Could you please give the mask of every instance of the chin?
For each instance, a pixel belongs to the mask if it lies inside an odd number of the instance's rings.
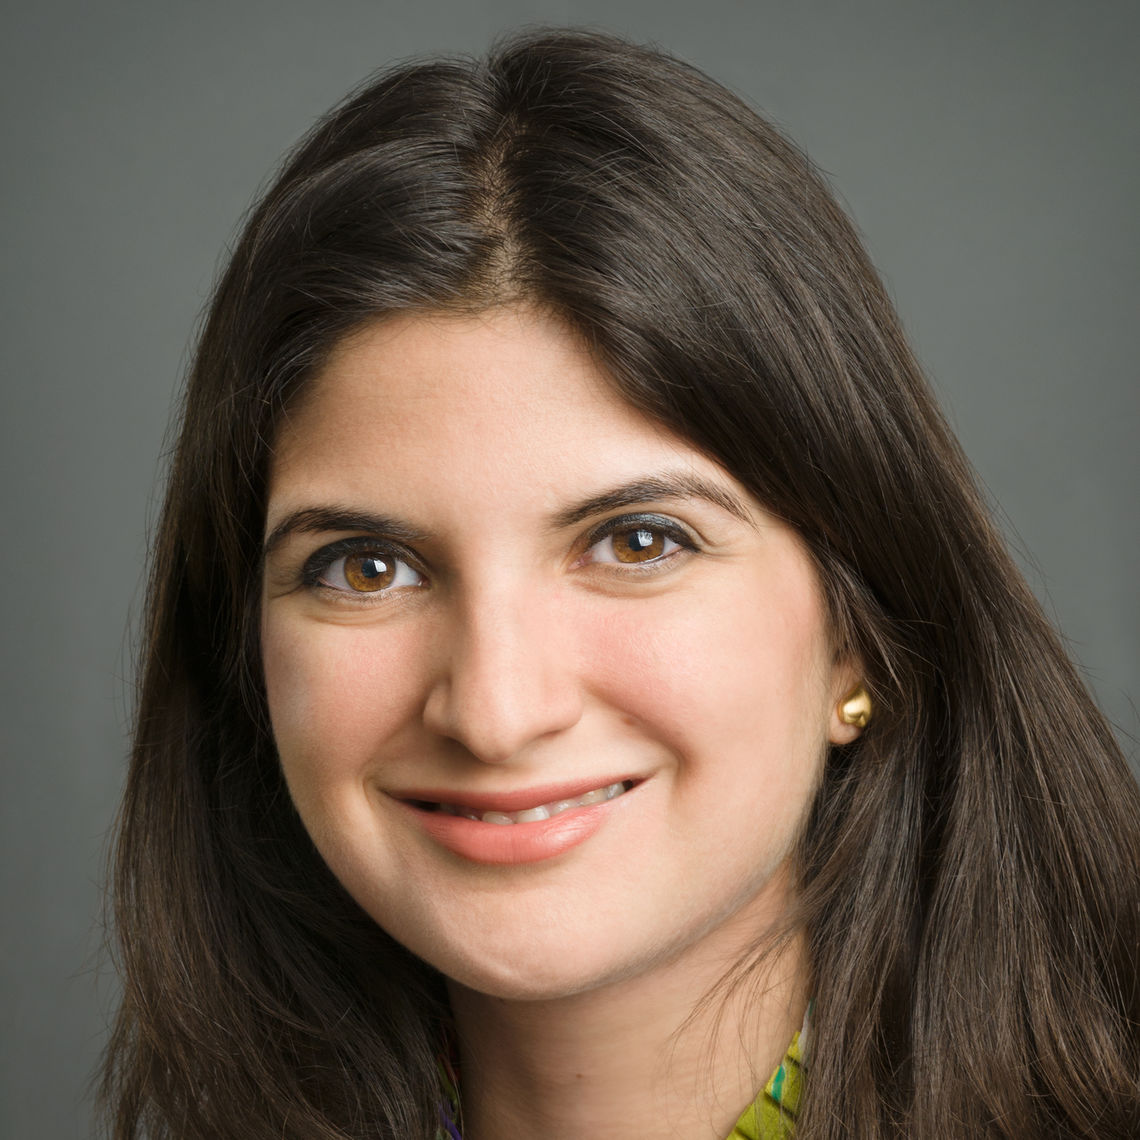
[[[475,956],[468,950],[456,959],[444,962],[437,956],[433,963],[450,981],[469,990],[505,1001],[530,1002],[559,1000],[601,988],[640,972],[645,964],[621,965],[609,955],[598,957],[583,955],[581,944],[554,954],[547,950],[533,954],[517,948],[512,954]]]

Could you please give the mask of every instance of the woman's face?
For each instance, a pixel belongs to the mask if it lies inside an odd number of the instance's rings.
[[[343,343],[281,428],[271,472],[262,632],[268,702],[283,771],[299,814],[328,865],[360,905],[395,938],[454,980],[501,997],[536,998],[578,993],[674,961],[732,923],[751,938],[787,904],[789,854],[819,779],[827,744],[852,739],[833,711],[856,674],[833,655],[817,576],[796,534],[771,516],[720,466],[622,402],[572,333],[549,317],[519,307],[472,318],[421,314],[377,322]]]

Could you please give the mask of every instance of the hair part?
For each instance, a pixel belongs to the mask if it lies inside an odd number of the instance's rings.
[[[1140,1117],[1140,887],[1140,796],[1111,734],[1004,548],[854,230],[802,153],[731,94],[679,60],[603,36],[560,31],[510,39],[486,59],[408,65],[374,79],[332,112],[301,143],[250,218],[214,294],[191,371],[153,564],[134,750],[115,852],[114,893],[125,991],[103,1078],[114,1137],[433,1137],[440,1094],[435,1054],[447,1010],[440,978],[367,919],[324,866],[288,800],[269,729],[258,649],[258,603],[267,480],[276,426],[337,343],[362,323],[400,312],[473,311],[522,302],[550,309],[581,335],[626,401],[706,452],[802,536],[819,570],[841,651],[863,662],[878,713],[858,742],[832,751],[800,847],[801,901],[788,929],[807,930],[815,988],[810,1072],[796,1138],[1130,1136]]]

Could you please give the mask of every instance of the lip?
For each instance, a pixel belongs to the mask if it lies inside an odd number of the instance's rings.
[[[407,803],[414,801],[438,804],[448,804],[480,812],[497,811],[508,813],[526,810],[562,799],[575,799],[593,790],[617,783],[632,782],[635,786],[643,781],[642,777],[627,773],[618,775],[582,779],[571,783],[553,784],[499,792],[470,792],[436,787],[387,791],[390,797]]]
[[[467,861],[488,865],[517,865],[541,862],[573,849],[592,837],[615,813],[624,810],[620,805],[644,781],[627,775],[626,780],[635,780],[634,787],[612,800],[568,809],[549,819],[505,825],[498,825],[422,808],[417,803],[448,803],[478,811],[521,811],[560,799],[571,799],[607,784],[585,781],[500,793],[465,793],[444,789],[418,789],[412,793],[388,793],[430,839]],[[619,777],[608,783],[623,782]]]

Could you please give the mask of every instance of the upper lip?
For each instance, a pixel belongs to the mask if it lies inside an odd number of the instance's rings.
[[[590,777],[562,784],[553,784],[499,792],[473,792],[435,787],[388,791],[389,796],[398,800],[450,805],[480,812],[499,811],[507,813],[526,810],[565,799],[574,799],[593,790],[628,781],[639,783],[641,779],[630,774],[621,774],[610,777]]]

